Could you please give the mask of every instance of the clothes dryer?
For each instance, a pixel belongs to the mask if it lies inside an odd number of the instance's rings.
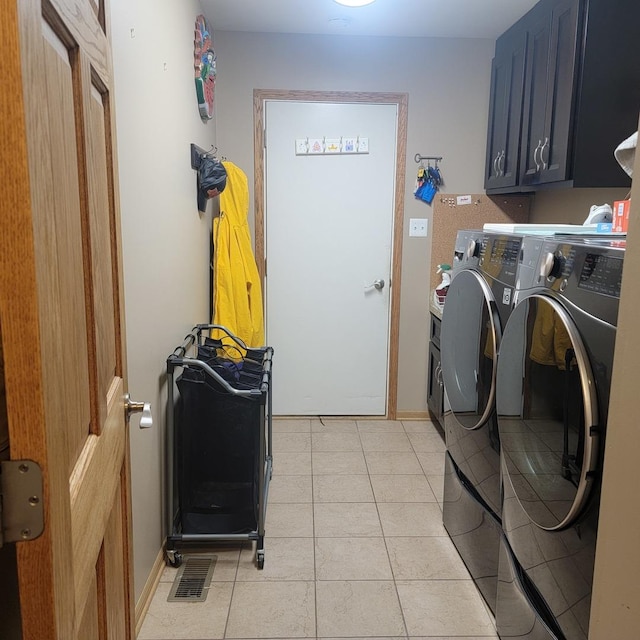
[[[538,261],[523,255],[523,235],[462,231],[457,235],[454,274],[444,307],[441,331],[441,363],[445,392],[450,409],[444,416],[446,443],[443,516],[444,525],[487,603],[493,611],[496,597],[501,510],[500,447],[495,410],[495,386],[498,349],[503,328],[512,310],[519,268],[522,261]]]
[[[544,239],[537,269],[528,285],[522,282],[517,301],[503,332],[497,369],[496,407],[501,450],[503,493],[501,553],[496,616],[499,637],[533,640],[587,640],[597,532],[600,486],[625,242],[573,237],[565,239]]]

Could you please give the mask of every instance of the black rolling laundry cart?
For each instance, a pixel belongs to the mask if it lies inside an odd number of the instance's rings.
[[[271,406],[273,349],[269,347],[249,348],[226,328],[219,325],[203,324],[195,327],[167,359],[168,393],[167,428],[166,432],[167,474],[166,508],[168,531],[166,547],[166,562],[175,567],[182,563],[182,548],[211,546],[224,541],[256,541],[255,561],[260,570],[265,565],[264,539],[268,490],[272,472],[272,417]],[[225,336],[222,340],[209,337],[212,329]]]

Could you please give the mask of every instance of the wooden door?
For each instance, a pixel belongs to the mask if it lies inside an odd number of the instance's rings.
[[[265,189],[266,307],[266,337],[277,353],[280,371],[273,395],[274,415],[386,415],[387,403],[392,256],[398,113],[397,104],[307,102],[271,100],[265,103],[265,163],[267,180]],[[339,138],[358,135],[369,138],[368,153],[295,153],[295,138]]]
[[[128,438],[124,404],[126,373],[122,283],[111,56],[104,0],[19,0],[3,4],[1,69],[3,78],[1,131],[3,187],[0,242],[0,313],[11,459],[31,459],[41,467],[44,479],[45,530],[36,540],[16,543],[22,631],[24,640],[125,640],[133,636],[128,455]]]

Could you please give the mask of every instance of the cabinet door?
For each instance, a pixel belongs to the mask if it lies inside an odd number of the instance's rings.
[[[525,64],[526,40],[526,31],[518,29],[507,33],[498,40],[496,47],[496,55],[492,64],[491,95],[490,101],[485,181],[485,189],[516,186],[518,176],[519,146],[522,113],[522,104]]]
[[[433,342],[429,342],[429,371],[427,395],[427,404],[432,413],[441,425],[443,421],[444,405],[444,394],[441,376],[440,350],[435,346]]]
[[[576,72],[576,53],[578,22],[578,0],[564,0],[555,4],[552,11],[551,24],[546,107],[543,145],[539,154],[541,168],[538,183],[546,183],[568,179],[570,168],[573,100]]]
[[[506,120],[505,107],[505,98],[507,87],[507,79],[510,74],[509,65],[510,60],[496,57],[492,62],[489,116],[485,178],[485,188],[488,189],[496,186],[500,181],[500,175],[498,164],[505,141],[505,129],[504,124]]]
[[[527,27],[528,37],[524,98],[520,164],[520,185],[538,184],[541,167],[540,154],[544,140],[546,113],[548,78],[549,49],[551,37],[551,20],[546,3],[542,2],[537,5],[529,15]]]
[[[521,150],[520,185],[532,185],[569,179],[570,145],[575,78],[576,52],[578,24],[578,0],[551,0],[541,2],[530,15],[528,27],[528,45]]]

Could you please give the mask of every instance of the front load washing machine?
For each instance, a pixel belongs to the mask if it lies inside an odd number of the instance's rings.
[[[587,640],[598,520],[600,486],[625,242],[618,240],[562,238],[544,240],[537,267],[528,286],[522,282],[517,301],[503,332],[497,369],[496,407],[501,449],[501,463],[504,494],[502,516],[504,535],[501,544],[496,620],[499,637],[535,640]]]
[[[537,262],[537,257],[531,259],[523,254],[523,235],[462,231],[458,235],[454,260],[454,272],[444,308],[441,330],[441,363],[445,392],[450,409],[444,416],[446,441],[443,522],[458,551],[490,608],[494,611],[496,597],[501,510],[500,465],[500,447],[495,410],[495,389],[497,356],[502,330],[512,310],[519,268],[522,261]]]

